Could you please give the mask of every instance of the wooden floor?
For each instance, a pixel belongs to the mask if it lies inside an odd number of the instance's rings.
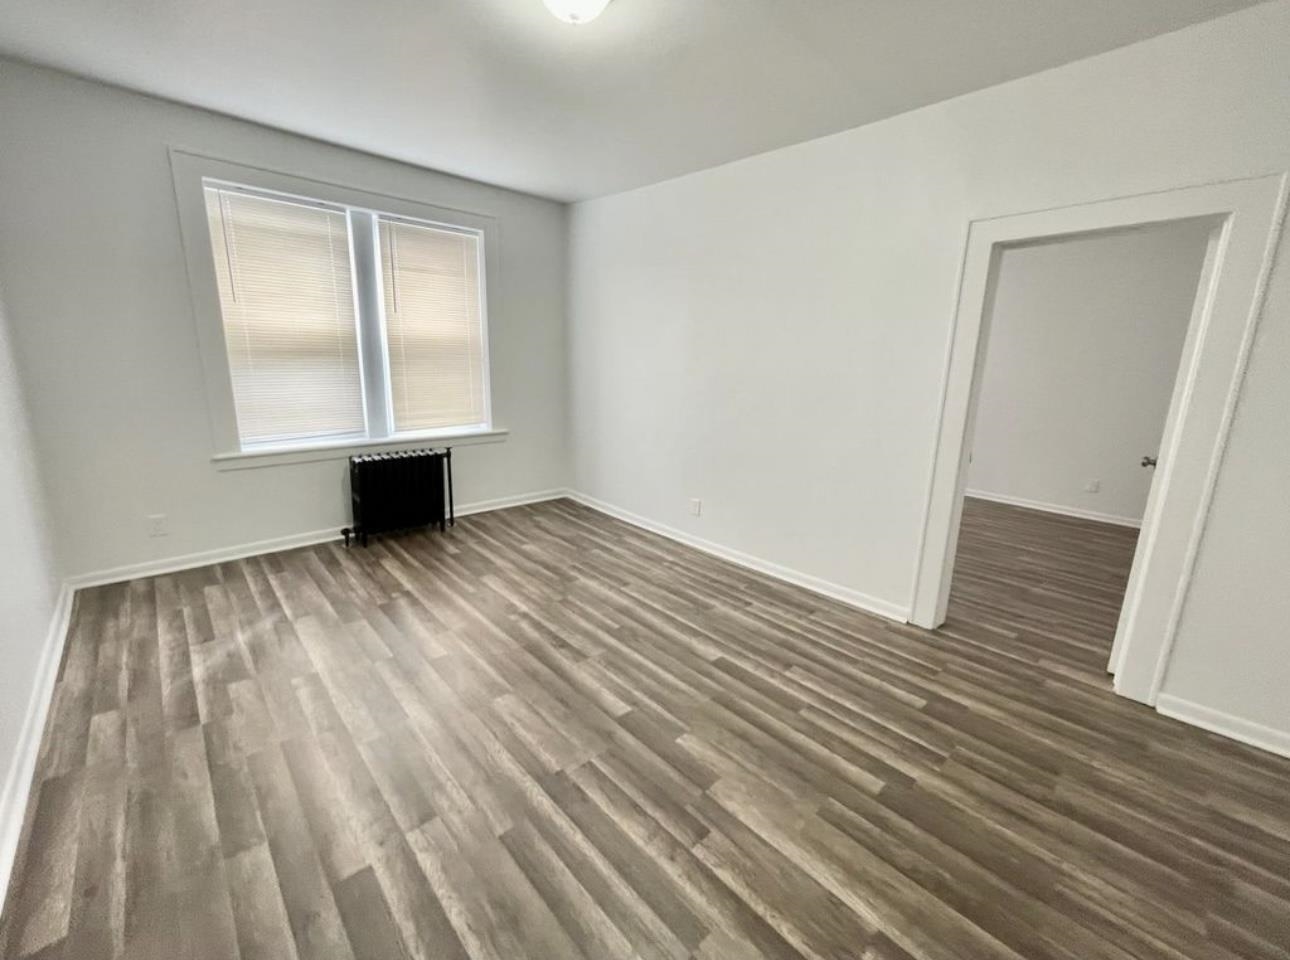
[[[467,518],[449,536],[419,535],[347,551],[334,544],[79,592],[0,940],[4,958],[541,958],[925,958],[1281,958],[1290,953],[1290,763],[1169,720],[1110,693],[1104,666],[1134,537],[1131,531],[980,503],[968,504],[950,623],[937,633],[896,625],[694,552],[563,500]]]

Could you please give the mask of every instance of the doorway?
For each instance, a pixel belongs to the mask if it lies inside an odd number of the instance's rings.
[[[1060,664],[1064,669],[1099,675],[1108,662],[1191,315],[1215,220],[1200,218],[1003,245],[994,261],[993,292],[983,329],[982,376],[969,444],[968,468],[951,589],[949,619],[959,627],[1018,637],[1016,654]]]
[[[1272,245],[1284,206],[1284,177],[1276,176],[1200,186],[971,222],[969,228],[942,393],[941,417],[928,485],[927,504],[916,570],[911,621],[932,629],[945,622],[968,473],[970,445],[983,376],[990,310],[997,291],[998,262],[1008,246],[1186,220],[1209,221],[1206,253],[1162,433],[1155,476],[1150,487],[1108,665],[1118,693],[1150,704],[1155,702],[1186,593],[1271,264]]]

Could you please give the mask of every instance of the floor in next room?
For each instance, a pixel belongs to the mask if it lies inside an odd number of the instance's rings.
[[[970,633],[974,628],[1006,632],[1052,667],[1090,674],[1090,679],[1110,684],[1106,669],[1137,540],[1137,529],[971,498],[965,498],[946,630]]]
[[[81,592],[49,721],[0,943],[5,958],[587,958],[1053,958],[1105,960],[1282,958],[1290,938],[1290,762],[1186,726],[1111,694],[1104,668],[1134,532],[976,502],[968,504],[949,624],[936,634],[892,623],[698,553],[564,500],[465,518],[450,535],[420,534],[347,551],[335,543]]]

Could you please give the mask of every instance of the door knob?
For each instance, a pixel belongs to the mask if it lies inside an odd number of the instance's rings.
[[[1157,458],[1147,455],[1140,460],[1140,465],[1145,468],[1149,467],[1154,469],[1157,465]]]

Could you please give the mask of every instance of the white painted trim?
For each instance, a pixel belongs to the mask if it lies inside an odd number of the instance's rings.
[[[1072,506],[1044,502],[1008,495],[969,489],[964,492],[967,497],[1061,515],[1135,528],[1141,528],[1141,519],[1105,513]]]
[[[393,452],[431,446],[463,446],[504,441],[510,432],[504,428],[471,428],[457,432],[445,431],[378,438],[354,438],[329,442],[316,442],[290,447],[281,447],[259,450],[254,449],[213,455],[211,459],[216,469],[221,471],[251,469],[272,466],[347,459],[352,454],[369,454]]]
[[[91,587],[166,574],[257,555],[274,553],[340,539],[341,535],[337,526],[326,529],[268,539],[116,567],[77,575],[70,577],[68,582],[76,589]]]
[[[567,491],[568,498],[597,511],[743,567],[828,597],[878,616],[904,623],[909,621],[909,609],[811,575],[800,572],[699,537],[657,522],[576,491]]]
[[[37,664],[35,678],[11,762],[0,793],[0,905],[5,898],[18,847],[45,724],[50,707],[69,626],[75,590],[66,582],[60,590]]]
[[[1005,246],[1029,240],[1195,218],[1212,219],[1216,226],[1160,446],[1160,466],[1154,477],[1113,650],[1116,693],[1147,703],[1155,702],[1189,586],[1231,420],[1231,412],[1239,393],[1284,214],[1285,174],[1207,184],[970,222],[944,375],[940,418],[927,483],[926,505],[915,570],[911,618],[918,625],[935,629],[945,618],[966,478],[967,451],[979,389],[998,254]]]
[[[548,490],[482,501],[457,507],[454,514],[458,517],[544,502],[567,497],[570,493],[562,487]]]
[[[476,233],[482,238],[480,289],[483,352],[481,356],[486,421],[490,429],[492,416],[488,302],[497,298],[489,286],[500,283],[501,233],[498,217],[488,213],[463,210],[276,169],[238,162],[172,145],[168,151],[182,247],[207,398],[213,449],[217,463],[236,463],[228,456],[241,451],[222,315],[212,262],[211,240],[205,208],[204,181],[214,180],[262,193],[315,200],[328,204]],[[379,442],[399,443],[399,436],[370,438]],[[357,346],[362,350],[362,332],[356,327]]]
[[[340,539],[339,526],[325,529],[273,538],[102,570],[69,577],[68,583],[72,588],[77,589],[172,573],[203,566],[304,547]],[[454,512],[458,517],[558,498],[565,495],[565,490],[555,489],[459,505]]]
[[[1157,697],[1156,708],[1161,714],[1281,756],[1290,757],[1290,732],[1280,730],[1251,721],[1162,692]]]

